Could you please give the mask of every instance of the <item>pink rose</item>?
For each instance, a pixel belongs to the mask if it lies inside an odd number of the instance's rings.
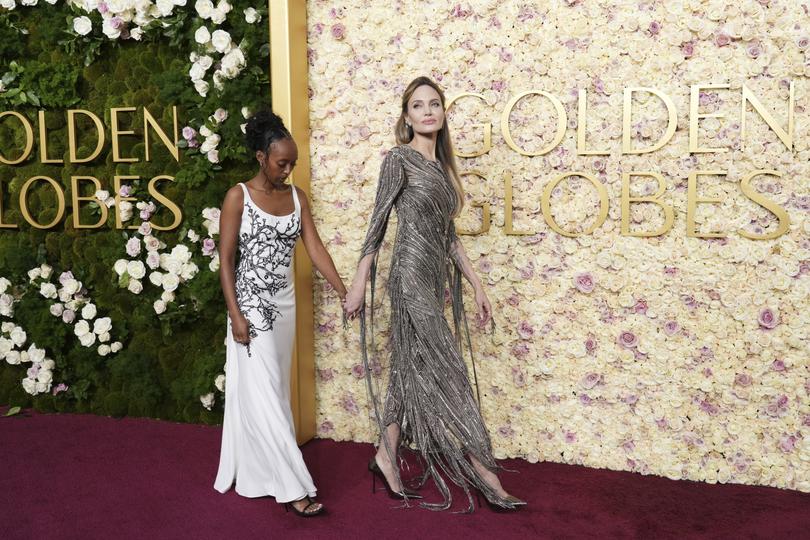
[[[68,324],[72,323],[75,319],[75,313],[73,310],[67,309],[63,311],[62,315],[62,319],[64,323]]]
[[[661,29],[661,24],[656,21],[652,21],[649,26],[649,30],[650,34],[655,35],[659,33]]]
[[[807,48],[810,44],[810,40],[807,36],[803,36],[803,37],[798,38],[796,42],[797,46],[800,50],[803,50]]]
[[[750,375],[743,373],[739,373],[741,374],[736,374],[734,382],[735,385],[743,387],[748,387],[753,383],[753,379]]]
[[[325,421],[320,425],[319,430],[322,433],[328,433],[334,430],[334,426],[332,422],[330,421]]]
[[[136,237],[131,237],[126,243],[126,252],[130,257],[134,257],[138,255],[141,251],[141,244],[140,239]]]
[[[715,35],[714,42],[717,47],[723,47],[729,45],[731,41],[731,37],[723,31],[718,31]]]
[[[66,391],[70,388],[66,385],[67,384],[61,383],[54,387],[54,388],[51,394],[55,396],[61,393]]]
[[[673,320],[667,320],[664,325],[664,331],[667,336],[672,336],[680,332],[681,329],[679,324]]]
[[[776,327],[779,323],[778,317],[773,310],[769,308],[765,308],[760,311],[758,319],[759,325],[763,328],[768,329],[772,329]]]
[[[202,252],[204,256],[212,256],[216,249],[216,243],[212,238],[208,237],[203,240],[202,247]]]
[[[352,394],[346,394],[341,401],[341,404],[344,409],[345,410],[352,415],[356,415],[359,414],[359,408]]]
[[[646,314],[648,307],[646,300],[642,299],[638,299],[633,307],[633,311],[638,314]]]
[[[106,13],[110,10],[105,2],[99,2],[97,10],[98,8],[99,13],[104,14]]]
[[[598,373],[590,372],[583,377],[579,382],[579,385],[583,388],[587,389],[591,389],[595,387],[600,381],[601,377]]]
[[[592,354],[597,349],[598,345],[598,344],[597,340],[593,337],[588,337],[585,342],[585,346],[586,350],[589,354]]]
[[[595,284],[592,275],[588,271],[583,273],[579,273],[574,276],[574,286],[581,292],[587,294],[591,293],[595,289]]]
[[[791,453],[795,448],[796,443],[798,439],[795,435],[786,436],[786,435],[780,438],[779,447],[780,450],[785,453]]]
[[[577,438],[575,432],[567,431],[566,431],[564,436],[565,442],[570,444],[576,442]]]
[[[131,194],[131,187],[128,185],[122,185],[119,190],[119,195],[122,197],[129,197]]]
[[[517,330],[520,337],[524,339],[528,340],[532,338],[534,334],[534,330],[532,326],[526,321],[522,321],[519,325]]]
[[[331,26],[331,33],[334,38],[338,40],[344,39],[346,30],[345,26],[341,23],[337,23]]]
[[[362,379],[365,375],[365,371],[364,367],[360,364],[357,364],[352,367],[351,374],[357,379]]]
[[[75,279],[75,278],[71,271],[67,271],[62,273],[61,273],[58,279],[61,285],[64,285],[67,281]]]
[[[187,141],[189,141],[195,137],[197,133],[192,127],[188,126],[187,126],[183,128],[182,133],[183,138]]]
[[[786,370],[786,367],[783,361],[779,359],[776,360],[775,359],[771,365],[771,368],[773,371],[782,372]]]
[[[624,331],[619,334],[617,340],[619,345],[623,347],[628,349],[636,347],[638,344],[638,337],[632,332],[628,331]]]
[[[681,51],[685,58],[691,58],[694,54],[694,43],[690,41],[691,42],[686,42],[682,44],[681,49]]]
[[[753,43],[747,47],[746,51],[749,57],[756,59],[761,55],[762,51],[761,46],[757,43]]]
[[[514,385],[519,388],[525,386],[525,376],[521,369],[517,367],[512,367],[512,376]]]

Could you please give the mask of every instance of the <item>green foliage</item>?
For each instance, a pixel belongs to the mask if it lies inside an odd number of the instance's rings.
[[[84,285],[101,318],[108,315],[113,321],[112,339],[123,342],[122,351],[102,358],[94,347],[82,347],[70,326],[49,313],[49,302],[30,286],[15,307],[13,321],[26,329],[29,343],[45,348],[55,363],[53,387],[64,381],[70,389],[57,395],[28,396],[20,385],[26,365],[0,364],[0,403],[52,411],[88,412],[116,416],[145,416],[192,422],[220,423],[221,408],[206,412],[198,397],[213,390],[213,378],[224,370],[225,309],[216,273],[208,269],[209,260],[184,235],[192,228],[204,239],[202,209],[220,206],[225,192],[235,183],[253,175],[252,161],[243,148],[241,107],[254,111],[269,104],[267,23],[248,25],[240,14],[251,4],[245,0],[232,2],[234,9],[222,28],[229,31],[244,51],[249,67],[219,93],[212,87],[205,99],[196,93],[188,77],[189,53],[197,48],[190,10],[179,10],[170,27],[145,32],[143,41],[112,42],[92,36],[76,37],[67,21],[75,14],[63,3],[0,14],[0,76],[11,73],[5,88],[18,91],[0,93],[0,104],[23,114],[37,131],[37,110],[45,110],[48,133],[48,157],[65,160],[64,164],[40,164],[38,142],[28,161],[16,166],[0,165],[3,222],[17,224],[19,229],[0,229],[0,275],[21,287],[28,283],[27,271],[47,261],[57,275],[70,270]],[[103,228],[74,230],[71,200],[71,176],[94,176],[112,193],[114,175],[135,175],[139,179],[127,181],[137,199],[148,202],[147,184],[152,177],[167,174],[176,181],[159,183],[157,189],[181,208],[184,218],[179,229],[155,234],[168,248],[181,242],[191,247],[200,273],[176,290],[176,299],[161,316],[152,309],[161,292],[144,278],[144,291],[137,296],[120,287],[113,266],[117,259],[127,258],[124,245],[133,230],[116,230],[112,210]],[[109,130],[100,156],[91,163],[68,164],[66,108],[81,108],[97,114],[108,127],[110,107],[138,106],[135,114],[121,114],[122,129],[133,129],[135,136],[122,136],[121,154],[138,158],[138,163],[113,163]],[[150,138],[151,161],[144,160],[143,106],[172,138],[172,105],[177,107],[179,130],[188,125],[198,130],[220,106],[229,112],[229,118],[215,129],[222,137],[219,167],[194,149],[183,149],[178,164],[157,137]],[[29,178],[42,175],[52,178],[64,189],[67,206],[62,221],[51,230],[34,229],[24,221],[19,204],[20,189]],[[52,188],[42,181],[30,189],[28,203],[35,220],[50,221],[55,215],[56,200]],[[0,122],[0,153],[17,157],[24,145],[24,132],[16,122]],[[78,119],[78,156],[91,155],[96,141],[91,122]],[[82,223],[95,223],[100,218],[100,206],[84,201],[78,209]],[[159,204],[151,222],[167,224],[172,215]],[[94,191],[89,183],[81,189],[84,196]],[[139,225],[137,214],[126,225]]]

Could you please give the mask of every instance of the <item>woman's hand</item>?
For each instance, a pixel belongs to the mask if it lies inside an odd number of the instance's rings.
[[[347,293],[343,302],[344,311],[349,319],[354,319],[363,307],[365,300],[365,283],[363,280],[362,284],[359,282],[353,282]]]
[[[241,314],[231,318],[231,328],[233,339],[238,343],[245,345],[249,344],[250,340],[249,328],[249,324],[246,318]]]
[[[476,317],[479,325],[482,326],[486,325],[491,320],[492,314],[492,310],[491,305],[487,297],[482,288],[477,288],[475,292],[475,300],[477,308],[477,312]]]

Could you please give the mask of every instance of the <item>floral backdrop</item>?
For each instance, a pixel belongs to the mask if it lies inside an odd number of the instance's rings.
[[[458,151],[471,154],[482,147],[482,123],[492,123],[492,150],[480,157],[460,159],[461,170],[482,173],[465,177],[470,203],[490,203],[493,224],[487,233],[461,238],[493,302],[497,326],[493,336],[480,327],[473,330],[482,408],[498,455],[581,464],[691,480],[761,484],[810,491],[810,187],[810,4],[797,0],[645,2],[578,0],[543,2],[500,0],[398,2],[309,0],[313,207],[318,227],[345,278],[351,278],[373,203],[381,157],[392,145],[401,92],[412,78],[425,73],[441,83],[450,97],[469,91],[484,97],[459,100],[448,116]],[[372,441],[375,434],[366,403],[357,324],[346,333],[340,326],[339,308],[321,279],[316,284],[316,347],[319,436],[342,440]],[[540,203],[545,185],[564,171],[585,171],[606,186],[609,203],[608,219],[592,233],[567,238],[548,228]],[[567,114],[566,132],[558,147],[543,156],[525,157],[508,146],[501,133],[501,116],[509,100],[525,90],[541,89],[559,98]],[[677,129],[671,142],[650,154],[622,155],[622,91],[631,87],[652,87],[670,96],[677,111]],[[674,227],[664,235],[645,239],[621,234],[621,176],[628,171],[660,172],[668,188],[663,198],[675,211]],[[512,136],[520,147],[535,152],[552,142],[558,116],[547,99],[521,99],[508,118]],[[549,196],[555,222],[568,231],[584,231],[593,224],[599,203],[591,184],[575,178],[562,182]],[[795,88],[795,147],[789,150],[749,105],[744,149],[740,123],[742,84],[752,91],[782,126],[786,126],[791,81]],[[791,220],[789,231],[775,240],[750,241],[735,231],[759,234],[776,231],[777,217],[741,194],[741,177],[757,169],[775,169],[782,174],[754,179],[752,187],[786,210]],[[632,145],[649,146],[663,136],[667,115],[660,99],[639,96],[633,110]],[[725,238],[693,238],[686,235],[687,176],[696,170],[721,170],[727,175],[701,178],[698,192],[721,203],[697,207],[697,230],[725,232]],[[729,89],[707,89],[699,94],[700,113],[726,115],[699,121],[701,146],[727,149],[725,153],[689,153],[689,86],[703,83],[727,84]],[[578,90],[587,91],[588,148],[609,150],[603,157],[576,153]],[[663,212],[654,204],[633,204],[629,224],[632,231],[656,230],[663,222]],[[514,228],[530,234],[506,235],[504,173],[512,175]],[[469,230],[479,227],[482,211],[469,204],[458,224]],[[632,181],[633,195],[651,195],[658,187],[643,177]],[[375,368],[385,365],[384,340],[379,340]]]
[[[0,403],[18,407],[33,405],[36,409],[144,416],[213,423],[221,421],[225,330],[225,309],[219,292],[217,242],[219,226],[219,205],[228,187],[253,175],[253,163],[243,144],[245,118],[269,102],[269,40],[266,5],[245,1],[177,0],[1,0],[0,5],[0,111],[16,111],[35,123],[38,110],[45,111],[48,133],[48,156],[64,160],[64,164],[40,163],[38,149],[20,165],[0,165],[3,223],[17,223],[20,228],[0,230]],[[100,157],[89,163],[69,163],[66,109],[86,109],[110,122],[110,107],[137,107],[135,137],[122,139],[122,154],[138,158],[135,163],[113,163],[109,137]],[[69,193],[72,175],[90,175],[100,180],[99,190],[83,190],[82,195],[91,198],[78,209],[83,224],[105,221],[99,229],[75,229],[70,207],[61,223],[42,231],[25,223],[18,202],[23,183],[37,175],[50,176]],[[180,132],[178,161],[159,143],[151,145],[151,161],[144,160],[142,107],[148,109],[171,138],[174,106]],[[56,203],[53,189],[41,183],[30,190],[28,201],[37,222],[46,223],[54,219]],[[15,157],[25,145],[25,135],[18,122],[0,122],[0,154]],[[163,174],[175,179],[161,185],[160,191],[183,211],[181,226],[169,231],[159,229],[171,223],[173,215],[146,189],[149,180]],[[78,156],[90,156],[95,140],[78,136]],[[117,193],[112,179],[116,174],[136,177],[123,181]],[[131,228],[115,229],[116,219]]]

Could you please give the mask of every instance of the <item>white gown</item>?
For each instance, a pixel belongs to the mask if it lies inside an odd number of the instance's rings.
[[[315,496],[316,490],[296,442],[290,405],[290,374],[295,322],[294,278],[292,268],[295,242],[301,231],[301,212],[296,190],[292,188],[295,210],[287,216],[275,216],[262,210],[253,201],[246,186],[240,183],[243,190],[244,203],[239,234],[239,254],[235,276],[238,306],[250,323],[250,343],[246,346],[234,341],[229,318],[226,342],[226,395],[220,462],[214,488],[224,494],[236,481],[236,493],[248,497],[274,496],[279,503],[297,500],[307,495]]]

